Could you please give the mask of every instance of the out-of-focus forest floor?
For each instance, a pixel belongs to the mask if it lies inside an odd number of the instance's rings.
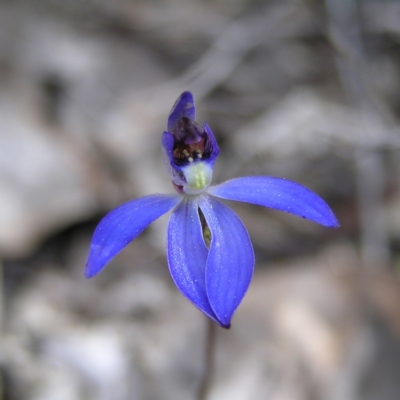
[[[160,139],[170,108],[180,93],[191,89],[197,101],[198,121],[210,123],[222,150],[214,171],[214,182],[245,175],[274,175],[294,180],[317,192],[331,205],[341,224],[341,229],[330,230],[295,217],[254,206],[231,204],[248,228],[256,253],[256,276],[228,331],[218,329],[215,375],[210,400],[400,400],[400,1],[391,0],[263,0],[91,0],[0,0],[0,266],[1,336],[0,349],[1,395],[4,400],[194,400],[203,374],[206,318],[176,290],[169,275],[165,257],[166,216],[154,224],[120,254],[96,279],[85,280],[83,272],[91,236],[98,221],[106,212],[126,200],[152,193],[174,193],[162,162]]]

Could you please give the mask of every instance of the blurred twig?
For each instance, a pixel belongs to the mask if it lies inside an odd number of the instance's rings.
[[[0,338],[2,337],[4,328],[4,305],[5,301],[4,282],[4,266],[2,261],[0,258]]]
[[[357,0],[324,0],[328,17],[328,25],[327,36],[337,52],[337,65],[343,88],[350,105],[362,111],[359,115],[371,115],[385,127],[389,119],[388,108],[375,96],[370,84],[365,78],[363,50]],[[356,151],[354,155],[355,163],[360,224],[361,236],[361,251],[364,265],[371,268],[378,266],[385,266],[389,260],[389,248],[388,237],[383,214],[383,199],[386,175],[381,152],[376,148],[369,151]],[[362,131],[369,132],[369,121],[360,117],[359,125]],[[375,135],[383,132],[374,132]],[[387,132],[383,134],[385,138]]]
[[[4,277],[3,264],[1,260],[0,261],[0,353],[1,353],[2,353],[1,344],[3,341],[3,337],[4,331],[3,333],[4,321],[4,303],[5,299],[4,294]],[[0,399],[4,399],[4,385],[3,378],[2,374],[0,374]],[[3,363],[2,356],[1,354],[0,355],[0,361],[1,365]]]
[[[199,101],[219,85],[225,81],[248,53],[250,51],[266,40],[273,40],[277,37],[284,35],[286,30],[285,22],[289,21],[299,10],[299,4],[296,0],[283,5],[281,3],[274,7],[268,7],[253,15],[247,15],[237,20],[228,22],[222,32],[214,41],[206,52],[190,67],[180,76],[160,86],[154,87],[136,94],[136,98],[151,98],[154,109],[164,110],[171,98],[175,98],[182,90],[191,89],[196,95],[196,99]]]
[[[214,375],[215,370],[216,334],[217,325],[207,317],[207,329],[205,341],[204,362],[204,368],[202,381],[199,389],[198,396],[198,400],[207,400],[209,396],[212,382]]]
[[[279,4],[275,8],[269,7],[261,11],[255,15],[246,16],[236,21],[229,22],[223,32],[215,41],[208,51],[193,65],[186,72],[176,83],[184,85],[188,83],[195,88],[196,96],[204,96],[225,80],[239,64],[247,53],[261,43],[281,35],[285,28],[284,23],[296,15],[299,8],[296,1],[285,5]]]
[[[357,150],[355,155],[357,193],[359,209],[361,236],[361,246],[362,256],[364,265],[371,268],[383,268],[389,261],[390,254],[389,247],[389,240],[384,217],[384,211],[383,198],[386,185],[386,173],[384,167],[382,154],[378,151],[369,151]]]

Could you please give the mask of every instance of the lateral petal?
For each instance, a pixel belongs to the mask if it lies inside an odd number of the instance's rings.
[[[127,202],[116,208],[110,212],[101,220],[96,229],[93,236],[85,271],[85,277],[90,278],[97,274],[105,267],[107,263],[135,238],[151,223],[170,210],[180,202],[181,198],[177,196],[161,195],[150,195]]]
[[[204,242],[202,228],[199,216],[197,199],[192,198],[186,198],[176,207],[172,213],[169,221],[167,239],[167,255],[168,263],[171,275],[176,285],[183,295],[209,317],[219,324],[221,324],[211,307],[207,297],[205,279],[205,271],[208,252]]]
[[[322,198],[307,188],[297,183],[285,179],[265,176],[252,176],[229,180],[219,185],[208,188],[207,192],[212,195],[224,199],[251,203],[290,213],[298,216],[318,223],[324,226],[335,228],[339,227],[339,222],[330,208]]]
[[[254,267],[254,251],[247,231],[240,219],[231,209],[211,196],[203,195],[200,199],[199,204],[211,233],[211,242],[206,267],[206,288],[209,301],[220,322],[224,327],[229,328],[232,316],[245,294],[252,278]]]

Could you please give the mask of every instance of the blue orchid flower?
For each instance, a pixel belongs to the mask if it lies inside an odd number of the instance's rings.
[[[255,264],[253,247],[246,229],[236,214],[218,199],[230,200],[250,203],[290,213],[328,227],[338,227],[339,223],[328,205],[316,194],[297,183],[276,177],[254,176],[233,179],[215,186],[210,186],[214,164],[219,153],[219,148],[212,132],[206,123],[203,127],[195,121],[195,109],[193,95],[189,92],[184,92],[175,103],[168,118],[168,130],[162,134],[162,144],[165,162],[177,195],[156,194],[129,201],[107,214],[98,225],[93,235],[85,273],[86,277],[90,278],[99,273],[111,259],[133,240],[150,224],[164,214],[172,210],[167,229],[167,259],[172,278],[181,293],[206,315],[222,327],[229,328],[233,314],[243,298],[251,281]]]

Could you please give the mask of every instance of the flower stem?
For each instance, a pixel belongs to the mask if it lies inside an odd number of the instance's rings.
[[[207,318],[207,329],[205,341],[205,347],[204,370],[203,375],[198,394],[198,400],[205,400],[209,397],[211,386],[212,381],[215,369],[215,355],[216,333],[217,326],[214,322]]]

